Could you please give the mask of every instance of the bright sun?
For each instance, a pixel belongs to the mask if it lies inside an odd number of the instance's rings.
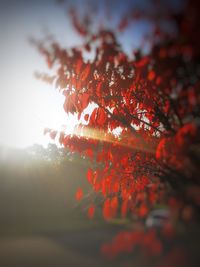
[[[64,124],[67,132],[72,132],[77,119],[73,116],[69,116],[64,112],[63,107],[64,97],[52,87],[48,88],[48,86],[40,81],[38,81],[33,77],[25,84],[23,79],[20,84],[18,76],[17,86],[19,87],[15,91],[8,88],[7,90],[1,98],[2,103],[0,108],[2,116],[0,118],[1,129],[0,136],[0,145],[22,148],[32,145],[35,143],[41,144],[45,147],[51,141],[49,137],[42,134],[45,127],[51,128],[56,130],[60,130]],[[29,87],[24,86],[30,83]]]

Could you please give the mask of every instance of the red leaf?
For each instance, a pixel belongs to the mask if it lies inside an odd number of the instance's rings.
[[[90,99],[90,95],[86,93],[84,93],[81,97],[81,109],[83,110],[88,106]]]
[[[128,202],[129,201],[125,200],[122,202],[121,211],[121,215],[122,217],[126,217],[128,210]]]
[[[89,115],[90,114],[85,114],[84,118],[86,122],[87,120],[88,122]]]
[[[112,217],[115,217],[117,215],[118,205],[118,199],[116,196],[112,198],[111,201],[110,205],[111,207],[112,213]]]
[[[86,155],[87,156],[91,159],[93,159],[93,150],[90,148],[88,148],[85,153]]]
[[[79,34],[83,36],[86,36],[88,32],[87,31],[87,30],[83,25],[78,18],[78,17],[77,13],[75,9],[71,9],[70,12],[71,17],[72,19],[73,25]]]
[[[54,140],[57,134],[57,131],[51,131],[50,133],[50,137]]]
[[[126,28],[128,24],[128,20],[127,17],[124,17],[120,22],[118,26],[118,30],[121,31],[122,31]]]
[[[101,93],[102,86],[102,82],[99,82],[96,87],[96,94],[99,98],[101,96],[102,92]]]
[[[79,188],[76,192],[75,196],[77,201],[80,201],[81,200],[83,196],[83,192],[81,188]]]
[[[196,124],[192,123],[187,123],[181,128],[180,128],[175,137],[176,143],[181,147],[186,146],[193,142],[195,138],[197,135],[197,128]]]
[[[161,241],[160,241],[156,239],[156,240],[153,241],[150,247],[150,250],[153,255],[158,255],[162,252],[163,248]]]
[[[88,208],[88,216],[91,220],[94,216],[95,212],[95,207],[96,206],[92,205]]]
[[[156,75],[154,71],[152,70],[150,71],[149,71],[148,75],[148,79],[149,81],[153,81],[155,79]]]
[[[107,116],[105,111],[103,110],[105,109],[100,108],[98,109],[97,120],[97,124],[101,126],[103,126],[105,123],[107,119]]]
[[[64,140],[64,132],[60,132],[59,141],[60,145],[62,145]]]
[[[77,75],[79,75],[81,70],[81,68],[83,64],[82,60],[78,60],[78,62],[77,62],[75,70]]]
[[[76,107],[77,100],[77,96],[74,92],[73,94],[67,96],[64,103],[63,107],[66,113],[70,113],[74,114],[77,110],[77,105]]]
[[[49,128],[45,128],[43,134],[44,132],[44,136],[45,135],[50,132],[51,132],[51,129]]]
[[[87,178],[89,183],[92,183],[93,181],[93,171],[90,167],[87,172]]]
[[[83,80],[83,82],[87,79],[90,72],[90,65],[87,65],[83,71],[82,72],[80,78],[82,82]]]
[[[147,215],[148,211],[147,207],[144,203],[141,207],[140,205],[139,212],[139,216],[141,217],[145,217]]]
[[[98,108],[95,108],[92,113],[90,117],[90,122],[89,120],[90,125],[95,125],[96,121],[97,113]]]
[[[136,67],[140,67],[138,68],[143,67],[146,65],[150,62],[150,58],[147,56],[144,57],[136,62],[135,63]]]
[[[110,199],[106,199],[103,206],[103,216],[105,220],[108,220],[112,218],[112,215]]]

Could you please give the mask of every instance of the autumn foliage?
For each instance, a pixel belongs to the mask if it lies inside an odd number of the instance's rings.
[[[200,26],[197,12],[199,4],[189,0],[178,14],[170,13],[165,14],[166,18],[174,23],[177,30],[176,34],[166,33],[157,23],[157,16],[153,13],[132,11],[132,15],[122,18],[115,32],[101,28],[94,33],[86,16],[82,21],[77,11],[73,9],[70,13],[74,27],[83,38],[82,46],[63,49],[56,41],[44,46],[42,42],[34,41],[39,50],[46,59],[53,75],[40,73],[38,77],[54,85],[66,97],[63,106],[66,113],[78,114],[79,122],[72,135],[47,129],[53,139],[58,138],[60,144],[96,162],[96,168],[92,167],[87,172],[87,179],[94,191],[103,201],[99,203],[91,203],[88,209],[89,218],[95,217],[95,205],[102,205],[102,213],[106,221],[118,216],[144,221],[152,210],[158,205],[163,205],[169,209],[173,218],[180,219],[186,222],[198,219],[198,210],[200,203],[199,170],[200,148],[200,84],[199,80],[200,72],[199,58],[200,54],[199,38],[196,34]],[[154,24],[154,30],[148,41],[151,47],[148,53],[144,54],[142,50],[134,50],[132,55],[125,53],[122,45],[118,42],[116,33],[124,31],[129,25],[130,21],[144,18]],[[154,231],[149,231],[146,235],[140,231],[128,235],[124,240],[125,233],[115,238],[126,241],[115,242],[121,247],[115,247],[113,254],[123,251],[131,251],[136,242],[145,248],[149,246],[152,254],[159,254],[162,250],[162,244],[157,238]],[[83,191],[79,188],[76,194],[77,201],[83,197]],[[85,53],[92,53],[89,59],[85,60]],[[102,249],[108,253],[110,246]]]

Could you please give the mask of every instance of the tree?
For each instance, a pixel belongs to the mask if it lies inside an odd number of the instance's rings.
[[[134,51],[134,56],[126,54],[117,40],[116,32],[102,28],[95,33],[91,29],[91,20],[81,17],[75,8],[70,11],[71,18],[75,28],[83,38],[82,46],[64,49],[57,43],[53,42],[46,46],[41,42],[34,41],[41,54],[46,58],[49,68],[53,71],[54,75],[38,73],[37,77],[56,86],[65,95],[65,101],[63,107],[66,113],[78,114],[79,122],[73,134],[68,135],[63,132],[56,132],[50,128],[46,130],[53,139],[58,135],[60,144],[98,162],[100,166],[95,169],[89,168],[86,177],[96,193],[102,196],[103,202],[102,210],[104,218],[108,220],[119,215],[119,210],[122,217],[137,218],[143,221],[158,204],[164,205],[185,223],[194,219],[198,220],[198,209],[200,204],[199,155],[200,144],[199,125],[200,110],[199,71],[200,42],[198,37],[199,21],[197,12],[199,4],[191,0],[186,3],[184,8],[178,14],[167,10],[165,14],[166,18],[176,24],[177,33],[173,34],[158,26],[158,10],[141,11],[135,10],[120,21],[117,31],[121,32],[127,27],[130,21],[144,18],[150,21],[154,26],[154,32],[147,38],[151,48],[147,55],[140,50]],[[158,254],[161,250],[161,243],[156,239],[153,253]],[[88,213],[90,218],[94,216],[96,203],[91,203]],[[92,51],[96,54],[87,61],[83,55]],[[142,233],[133,240],[143,240]],[[154,234],[150,233],[150,240],[154,240]]]

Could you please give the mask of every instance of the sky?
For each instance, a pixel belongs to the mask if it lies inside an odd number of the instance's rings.
[[[1,53],[0,68],[0,75],[1,79],[0,86],[0,145],[14,147],[23,148],[37,143],[46,146],[51,140],[43,134],[44,127],[60,130],[63,124],[67,126],[68,131],[72,131],[75,121],[72,117],[68,117],[63,108],[64,97],[52,87],[34,78],[34,71],[48,71],[44,60],[36,49],[29,44],[28,37],[32,36],[42,38],[48,32],[54,35],[57,41],[64,46],[72,46],[81,42],[80,36],[73,30],[71,23],[67,15],[65,4],[59,4],[54,0],[33,1],[17,0],[0,0],[0,32],[1,36],[0,49]],[[151,30],[151,24],[143,22],[132,26],[134,32],[126,31],[118,37],[124,45],[124,49],[128,51],[133,47],[139,47],[143,33]],[[113,23],[129,8],[132,3],[136,5],[145,1],[139,0],[132,1],[130,0],[123,1],[113,0],[109,0],[109,6],[112,13],[112,19]],[[83,0],[67,0],[68,4],[76,4],[81,11],[84,2]],[[105,11],[104,6],[107,1],[104,0],[95,2],[100,10],[100,14]],[[90,6],[92,11],[94,1],[86,0],[91,2]],[[107,25],[111,28],[111,22],[107,19]],[[146,0],[145,7],[148,8],[148,1]]]
[[[31,46],[28,40],[28,36],[42,37],[49,27],[59,42],[65,43],[66,36],[71,36],[69,43],[76,40],[77,36],[73,36],[73,31],[68,25],[69,23],[66,16],[66,12],[53,1],[43,1],[32,4],[28,1],[1,1],[0,8],[1,41],[0,46],[1,55],[0,68],[1,81],[0,96],[0,145],[21,148],[37,143],[45,145],[51,140],[42,134],[45,127],[51,127],[59,130],[62,124],[66,124],[68,128],[72,128],[73,120],[69,119],[63,109],[63,96],[53,88],[35,78],[33,73],[37,70],[41,71],[46,70],[46,65],[43,59],[35,48]]]

